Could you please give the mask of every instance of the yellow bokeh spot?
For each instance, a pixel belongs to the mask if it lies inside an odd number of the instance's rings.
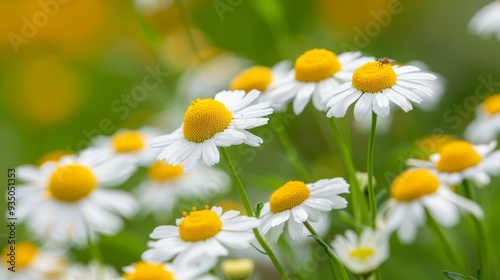
[[[50,177],[48,189],[47,191],[48,195],[58,200],[66,202],[75,202],[89,195],[94,190],[97,185],[96,177],[90,169],[84,166],[77,164],[69,164],[57,168]]]
[[[186,139],[190,141],[199,143],[209,139],[217,133],[224,131],[229,125],[233,118],[232,113],[228,110],[224,104],[214,99],[207,98],[205,99],[198,99],[192,102],[185,113],[183,127],[183,133]]]
[[[487,114],[491,115],[500,113],[500,94],[496,94],[489,97],[484,100],[483,105],[482,105]]]
[[[362,261],[362,262],[366,262],[367,259],[375,254],[375,250],[373,248],[363,247],[357,247],[357,248],[351,251],[350,254],[350,258],[354,259],[358,259]]]
[[[397,76],[391,65],[392,64],[388,64],[379,62],[369,62],[364,65],[356,69],[352,77],[352,86],[363,92],[375,93],[381,91],[394,85],[397,80]]]
[[[443,147],[439,152],[440,158],[438,162],[436,167],[439,171],[444,172],[459,172],[471,167],[475,166],[480,163],[482,159],[480,155],[476,151],[471,143],[464,141],[452,141]]]
[[[163,182],[171,180],[176,178],[182,175],[183,173],[183,169],[181,164],[179,165],[175,165],[167,164],[166,165],[164,161],[156,161],[148,168],[148,172],[147,174],[149,179],[155,181],[159,182]]]
[[[435,193],[439,187],[439,182],[435,175],[432,174],[429,170],[423,169],[413,169],[404,172],[397,176],[394,180],[391,186],[391,196],[394,200],[405,202],[412,201],[418,199],[423,196]]]
[[[117,153],[126,153],[133,152],[141,150],[145,148],[145,141],[144,137],[140,132],[136,131],[123,131],[117,133],[112,137],[111,142],[114,149]]]
[[[220,266],[223,274],[227,280],[240,280],[249,279],[253,273],[255,268],[255,264],[253,260],[248,258],[242,259],[228,259],[223,261]]]
[[[230,90],[243,90],[248,93],[252,90],[264,91],[267,87],[272,81],[272,73],[270,69],[266,67],[260,66],[254,66],[243,71],[231,80],[230,85]]]
[[[341,65],[338,60],[334,53],[325,49],[314,49],[307,51],[298,58],[297,59],[294,66],[295,72],[295,76],[296,80],[304,82],[317,82],[322,80],[333,76],[337,72],[341,69]]]
[[[203,210],[196,210],[194,207],[192,212],[188,216],[185,212],[185,217],[179,225],[179,230],[180,238],[185,241],[190,242],[196,242],[205,240],[214,236],[219,233],[222,227],[222,222],[217,214],[207,208]]]
[[[310,190],[304,182],[298,181],[290,181],[272,193],[270,200],[270,207],[272,212],[276,213],[291,209],[305,201],[310,195]]]
[[[19,243],[5,247],[2,253],[3,261],[4,259],[4,263],[11,261],[14,257],[16,269],[22,269],[29,266],[35,258],[39,252],[38,248],[35,244],[28,242],[19,242]],[[11,250],[11,246],[15,247],[14,256],[12,256],[13,252]]]
[[[123,276],[124,280],[176,280],[173,274],[165,268],[163,264],[154,264],[140,261],[134,265],[134,271],[130,273],[125,273]]]
[[[65,150],[53,150],[55,151],[51,151],[43,155],[38,161],[38,165],[40,166],[48,162],[57,162],[63,157],[68,155],[72,155],[73,154]]]

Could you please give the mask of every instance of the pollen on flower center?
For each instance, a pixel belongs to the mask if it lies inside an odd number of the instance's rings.
[[[436,167],[439,171],[446,172],[459,172],[471,167],[475,166],[482,161],[481,157],[474,148],[471,143],[464,141],[452,141],[443,147],[439,152],[440,158],[438,162]]]
[[[163,182],[171,180],[180,176],[183,175],[183,171],[182,164],[177,165],[165,164],[165,162],[161,161],[155,161],[148,169],[148,178],[154,181]]]
[[[225,130],[229,125],[233,117],[231,112],[226,107],[224,104],[214,99],[207,98],[205,99],[198,99],[192,102],[185,113],[183,127],[183,133],[186,139],[190,141],[199,143],[209,139],[214,135]]]
[[[341,69],[341,65],[338,60],[334,53],[325,49],[313,49],[308,51],[307,51],[299,57],[297,59],[295,63],[295,76],[296,80],[304,82],[317,82],[322,80],[333,76],[337,72]]]
[[[21,242],[15,245],[15,265],[17,269],[22,269],[30,265],[37,255],[39,251],[37,246],[35,244],[28,242]],[[3,250],[2,254],[4,262],[9,263],[11,257],[7,254],[11,254],[10,246],[8,246]]]
[[[367,92],[372,93],[379,92],[394,85],[397,80],[397,76],[391,65],[383,63],[377,62],[369,62],[364,65],[356,69],[352,77],[352,86],[363,92]]]
[[[254,66],[243,71],[235,77],[234,77],[230,83],[230,90],[243,90],[248,93],[252,90],[264,91],[271,82],[272,80],[272,74],[270,69],[266,67],[260,66]]]
[[[139,132],[135,131],[124,131],[118,133],[112,137],[111,142],[114,149],[117,153],[126,153],[141,150],[145,147],[145,143],[143,135]]]
[[[356,258],[362,261],[362,262],[366,262],[367,259],[375,254],[375,250],[373,248],[363,247],[357,247],[357,248],[351,251],[350,254],[350,258],[354,259]]]
[[[208,209],[208,205],[204,210],[197,210],[193,206],[193,211],[188,215],[186,212],[184,213],[185,217],[179,225],[179,230],[180,238],[185,241],[190,242],[196,242],[200,241],[205,240],[214,236],[219,233],[222,227],[222,222],[219,217],[216,213]]]
[[[406,202],[415,200],[423,196],[434,193],[438,190],[439,186],[439,182],[435,175],[433,175],[430,171],[423,169],[413,169],[404,172],[397,176],[393,182],[391,186],[391,197],[396,200]]]
[[[493,95],[485,99],[482,106],[483,106],[484,110],[490,115],[496,114],[500,113],[500,94],[495,94],[497,95]]]
[[[171,271],[166,270],[163,264],[155,264],[143,262],[139,262],[134,265],[134,271],[131,273],[125,273],[123,276],[124,280],[175,280],[174,276]]]
[[[310,195],[310,190],[306,184],[300,181],[290,181],[272,193],[270,200],[270,207],[272,212],[276,213],[288,210],[300,204],[306,200]]]
[[[93,191],[97,184],[96,178],[92,171],[88,168],[78,164],[69,164],[57,168],[52,174],[49,180],[48,193],[50,196],[61,201],[68,202],[75,202],[89,195]]]

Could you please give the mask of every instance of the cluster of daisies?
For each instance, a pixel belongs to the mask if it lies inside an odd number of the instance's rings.
[[[309,182],[299,181],[294,178],[275,189],[260,209],[246,209],[246,216],[234,209],[224,209],[217,205],[209,207],[211,196],[205,195],[227,191],[230,185],[228,174],[213,167],[220,161],[221,153],[230,162],[225,147],[243,144],[258,148],[264,141],[248,130],[268,124],[268,115],[283,112],[291,102],[295,115],[301,114],[309,103],[329,118],[344,118],[352,105],[355,120],[364,120],[370,117],[388,118],[396,107],[408,113],[414,106],[432,99],[437,77],[415,66],[399,64],[389,59],[376,59],[357,52],[348,52],[337,55],[327,49],[311,49],[297,58],[293,68],[286,61],[272,68],[254,66],[236,75],[226,89],[209,98],[194,99],[186,110],[180,127],[165,135],[156,129],[120,130],[110,137],[102,136],[93,140],[90,147],[76,154],[54,154],[36,166],[26,165],[18,168],[19,177],[25,184],[19,188],[19,217],[37,237],[47,243],[42,249],[32,242],[19,243],[16,248],[19,256],[16,275],[1,271],[3,279],[51,279],[60,273],[66,279],[216,279],[212,272],[220,260],[244,250],[271,250],[259,239],[262,234],[266,243],[275,244],[284,233],[293,240],[304,240],[322,226],[329,211],[346,208],[352,197],[346,194],[361,185],[338,177]],[[478,108],[478,117],[467,130],[466,138],[472,141],[491,141],[485,144],[475,144],[461,140],[449,141],[427,160],[408,159],[409,169],[398,175],[390,185],[390,197],[379,209],[375,224],[356,224],[354,229],[337,236],[327,246],[347,269],[356,275],[367,276],[374,272],[389,256],[388,238],[395,231],[401,242],[413,242],[428,216],[444,227],[457,225],[462,210],[480,219],[485,215],[477,203],[455,192],[454,186],[470,181],[480,187],[488,185],[491,176],[500,174],[500,155],[494,140],[500,131],[500,95],[493,95]],[[64,257],[70,245],[82,248],[99,246],[99,235],[115,235],[124,228],[124,218],[131,219],[139,212],[155,215],[158,221],[178,217],[173,225],[157,226],[150,235],[151,240],[138,262],[124,268],[121,278],[114,270],[95,263],[86,267],[70,265]],[[133,190],[115,189],[142,169],[144,180]],[[194,202],[180,217],[175,214],[180,200]],[[237,189],[244,200],[245,190]],[[361,203],[367,203],[365,197],[361,197]]]

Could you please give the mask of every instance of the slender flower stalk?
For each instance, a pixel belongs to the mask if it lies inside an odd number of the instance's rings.
[[[99,246],[98,248],[98,244],[94,243],[91,239],[89,239],[88,246],[89,251],[92,258],[100,264],[105,264],[104,261],[104,259],[101,252]]]
[[[349,280],[349,278],[346,271],[344,266],[343,265],[338,259],[333,252],[331,248],[327,243],[322,240],[314,229],[307,220],[303,223],[308,230],[313,236],[316,241],[325,249],[332,263],[333,268],[335,272],[339,272],[341,276],[342,279]]]
[[[301,176],[303,180],[307,182],[311,182],[312,180],[311,176],[305,167],[300,160],[296,150],[293,146],[290,137],[287,132],[283,123],[279,117],[280,116],[273,116],[278,124],[279,124],[280,128],[275,130],[282,145],[289,159],[295,168],[297,172]]]
[[[476,236],[478,244],[479,255],[480,261],[481,274],[483,275],[483,279],[492,279],[491,277],[490,262],[488,248],[488,242],[485,227],[483,222],[473,215],[472,217],[476,231]],[[463,183],[464,191],[466,197],[473,201],[476,201],[469,181],[464,179]]]
[[[377,114],[374,112],[372,112],[372,118],[371,129],[369,137],[368,152],[367,162],[367,166],[368,186],[367,185],[369,199],[370,213],[370,224],[374,229],[375,223],[377,212],[377,208],[375,198],[373,181],[374,169],[373,171],[374,157],[374,150],[375,136],[377,121]]]
[[[229,172],[232,178],[245,208],[248,217],[255,217],[251,204],[241,181],[227,152],[225,148],[221,148],[221,152],[223,156],[227,166]],[[264,240],[257,228],[256,227],[253,231],[257,240],[269,257],[278,271],[282,278],[282,279],[289,280],[289,279],[281,265],[272,250]]]

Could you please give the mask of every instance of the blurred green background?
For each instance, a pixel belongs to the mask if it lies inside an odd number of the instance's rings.
[[[416,0],[317,0],[313,1],[219,0],[145,1],[139,2],[107,0],[42,1],[52,4],[42,8],[38,0],[0,0],[0,96],[0,138],[1,170],[29,163],[36,164],[46,152],[63,149],[77,152],[85,147],[91,137],[101,134],[111,134],[119,128],[136,128],[150,124],[167,133],[180,125],[183,112],[191,100],[199,96],[212,96],[227,85],[228,80],[247,65],[258,64],[270,66],[284,59],[292,60],[308,49],[322,47],[338,53],[348,50],[358,50],[376,57],[388,57],[403,63],[419,59],[446,79],[447,89],[437,109],[431,112],[415,110],[407,114],[396,110],[391,130],[376,139],[375,171],[380,189],[387,188],[395,174],[403,170],[406,157],[415,152],[415,140],[433,134],[450,134],[460,138],[476,107],[485,96],[500,91],[500,43],[494,39],[482,39],[468,33],[467,24],[471,16],[490,1]],[[235,147],[229,149],[242,170],[241,175],[255,202],[266,199],[265,195],[288,180],[297,178],[274,133],[263,128],[254,130],[266,140],[261,148]],[[346,175],[338,150],[329,133],[325,116],[309,106],[302,115],[290,119],[287,129],[298,152],[316,179]],[[381,270],[387,279],[443,279],[442,271],[452,265],[439,245],[426,229],[422,229],[415,245],[402,245],[393,237],[390,257]],[[106,259],[118,269],[138,259],[156,222],[149,219],[128,222],[127,230],[117,238],[103,238]],[[498,178],[491,186],[481,191],[480,198],[486,213],[486,223],[495,264],[499,262],[500,240],[494,235],[500,228],[500,220],[494,216],[499,210]],[[469,264],[471,274],[478,263],[471,220],[465,217],[459,226],[446,231]],[[354,154],[358,169],[365,170],[367,133],[357,132],[351,113],[347,116],[352,125]],[[156,70],[157,86],[137,95],[145,77]],[[330,239],[348,227],[334,214]],[[142,178],[139,172],[123,188],[131,188]],[[322,262],[312,275],[324,272]],[[442,138],[438,137],[431,144],[438,146]],[[85,252],[75,254],[85,261]],[[30,237],[22,230],[19,236]],[[143,3],[156,3],[154,8]],[[238,198],[234,193],[226,197]]]

